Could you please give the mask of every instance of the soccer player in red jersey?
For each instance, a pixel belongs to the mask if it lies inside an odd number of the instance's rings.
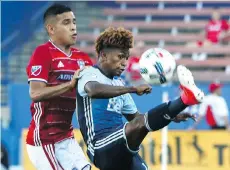
[[[72,122],[72,117],[76,107],[76,92],[75,88],[79,72],[87,65],[93,65],[88,55],[71,46],[75,44],[77,36],[76,24],[76,20],[74,15],[70,8],[64,5],[54,4],[45,11],[44,16],[44,24],[50,39],[47,43],[38,46],[35,50],[29,62],[26,70],[27,72],[30,89],[29,91],[32,102],[30,109],[32,114],[32,118],[26,140],[28,154],[31,161],[36,168],[40,170],[57,170],[61,169],[68,170],[89,170],[91,167],[82,150],[74,138]]]

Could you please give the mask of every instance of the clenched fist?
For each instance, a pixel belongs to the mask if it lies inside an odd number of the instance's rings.
[[[151,93],[152,87],[146,84],[142,84],[144,85],[140,85],[135,87],[136,89],[136,93],[137,95],[141,95]]]

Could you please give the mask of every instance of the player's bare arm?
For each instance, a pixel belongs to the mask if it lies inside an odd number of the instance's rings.
[[[35,102],[37,102],[52,98],[60,95],[75,88],[76,84],[77,84],[78,76],[80,72],[83,69],[80,69],[76,71],[71,81],[55,86],[49,87],[46,86],[48,85],[44,82],[38,81],[31,81],[30,83],[30,87],[29,92],[31,99]]]
[[[87,93],[89,97],[94,98],[110,98],[122,95],[128,93],[135,93],[139,95],[147,94],[151,92],[151,87],[148,85],[142,85],[134,87],[134,86],[129,87],[119,86],[114,86],[102,84],[98,82],[94,81],[90,81],[92,82],[88,82],[85,86],[85,90]]]

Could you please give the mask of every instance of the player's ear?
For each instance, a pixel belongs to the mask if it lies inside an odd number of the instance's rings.
[[[100,54],[101,59],[104,61],[108,60],[107,59],[107,56],[105,52],[103,51],[101,51]]]
[[[54,34],[54,26],[51,24],[47,24],[46,27],[48,33],[52,35]]]

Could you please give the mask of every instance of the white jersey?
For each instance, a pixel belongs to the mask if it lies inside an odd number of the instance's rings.
[[[111,78],[106,77],[98,67],[94,66],[86,69],[81,72],[77,87],[77,111],[79,126],[85,141],[87,145],[91,155],[94,155],[95,143],[100,140],[110,135],[114,132],[116,132],[118,128],[123,126],[124,123],[122,119],[122,114],[136,114],[137,110],[136,106],[130,94],[126,94],[111,98],[97,99],[99,98],[90,98],[87,94],[85,90],[85,86],[88,82],[93,81],[100,82],[98,83],[114,86],[124,86],[123,82],[122,82],[121,78],[117,77]]]
[[[225,126],[224,117],[228,116],[228,108],[227,104],[225,100],[222,96],[220,96],[213,94],[209,94],[211,95],[206,96],[200,106],[199,111],[199,115],[204,116],[206,115],[206,117],[208,113],[211,114],[214,119],[215,122],[214,123],[218,126]]]

